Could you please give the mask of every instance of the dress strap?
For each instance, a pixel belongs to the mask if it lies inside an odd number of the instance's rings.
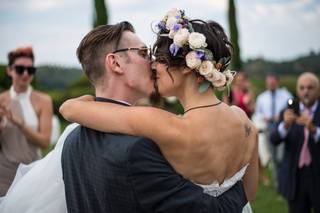
[[[9,92],[11,100],[12,99],[16,99],[29,98],[31,94],[33,89],[31,85],[29,85],[26,91],[21,93],[18,93],[15,91],[13,86],[11,86]]]

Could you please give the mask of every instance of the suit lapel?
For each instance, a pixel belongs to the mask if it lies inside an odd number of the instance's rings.
[[[313,123],[317,125],[318,126],[319,126],[320,116],[320,102],[318,99],[318,105],[314,114],[313,119]]]

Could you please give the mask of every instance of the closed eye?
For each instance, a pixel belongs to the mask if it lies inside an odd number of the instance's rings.
[[[138,54],[144,58],[149,58],[149,52],[148,48],[144,48],[146,49],[142,49],[138,50]]]

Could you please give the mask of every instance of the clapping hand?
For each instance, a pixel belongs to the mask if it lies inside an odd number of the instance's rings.
[[[5,107],[0,105],[0,132],[2,128],[3,130],[3,126],[4,127],[6,122],[5,121],[6,117],[5,114],[6,116],[6,111]]]
[[[301,125],[308,129],[311,134],[315,133],[316,129],[317,128],[313,125],[312,121],[312,117],[310,115],[303,113],[297,118],[297,121],[296,119],[297,124]]]
[[[4,106],[0,105],[0,119],[2,119],[5,115],[6,110]]]
[[[19,127],[20,128],[22,128],[24,125],[24,120],[20,117],[13,114],[11,110],[6,108],[7,107],[1,106],[0,107],[0,115],[1,121],[0,121],[3,126],[5,124],[2,124],[2,123],[4,119],[7,119],[15,125]]]
[[[296,120],[297,118],[297,116],[292,109],[286,109],[284,113],[284,125],[287,130]]]

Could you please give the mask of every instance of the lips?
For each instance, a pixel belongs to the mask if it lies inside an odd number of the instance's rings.
[[[30,78],[28,76],[26,77],[21,78],[21,81],[25,83],[28,82],[29,82]]]

